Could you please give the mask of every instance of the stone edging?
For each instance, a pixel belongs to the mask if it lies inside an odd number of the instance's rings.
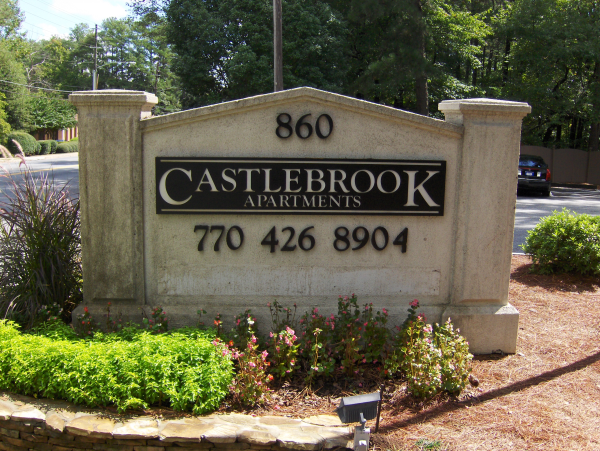
[[[278,416],[257,417],[238,414],[216,415],[165,420],[148,417],[121,417],[96,411],[84,410],[66,402],[30,399],[25,402],[10,400],[0,398],[0,450],[13,451],[37,450],[44,451],[104,450],[119,451],[161,451],[210,450],[218,451],[257,450],[298,450],[314,451],[352,448],[352,428],[342,424],[335,415],[319,415],[301,420]]]

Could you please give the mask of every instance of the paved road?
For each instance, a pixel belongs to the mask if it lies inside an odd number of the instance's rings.
[[[528,195],[519,193],[517,201],[513,248],[513,252],[518,253],[523,252],[519,245],[524,244],[527,233],[527,231],[533,229],[541,217],[550,215],[554,211],[560,211],[564,208],[580,213],[585,213],[593,215],[600,215],[600,191],[594,190],[571,188],[563,188],[553,187],[551,197],[543,197],[534,194]]]
[[[26,161],[31,171],[35,176],[42,175],[46,175],[53,176],[55,182],[59,187],[68,184],[68,189],[72,196],[77,197],[79,193],[78,154],[75,153],[71,154],[60,154],[45,156],[26,157]],[[14,177],[19,177],[22,167],[19,169],[19,160],[12,159],[8,162],[0,158],[0,165]],[[7,173],[0,167],[0,204],[6,200],[5,194],[10,185],[8,179],[1,176]]]
[[[551,198],[519,193],[517,200],[513,252],[521,253],[522,249],[518,246],[524,243],[527,231],[535,227],[541,217],[549,215],[556,210],[560,211],[565,208],[581,213],[600,215],[600,191],[570,188],[553,188]],[[53,174],[56,183],[62,186],[68,183],[70,192],[74,196],[78,196],[79,192],[78,165],[78,154],[61,154],[52,156],[27,157],[29,168],[36,174]],[[3,162],[0,158],[0,164],[14,174],[19,174],[19,161],[13,160],[9,163]],[[4,192],[8,186],[7,179],[0,177],[0,202],[5,201]],[[0,168],[0,176],[4,173]]]

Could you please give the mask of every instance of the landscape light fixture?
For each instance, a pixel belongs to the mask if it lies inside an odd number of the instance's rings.
[[[336,411],[342,423],[349,423],[360,422],[361,425],[355,427],[353,451],[368,451],[370,436],[370,428],[365,427],[367,421],[378,417],[379,411],[379,406],[381,399],[381,392],[373,393],[342,398],[339,406]]]

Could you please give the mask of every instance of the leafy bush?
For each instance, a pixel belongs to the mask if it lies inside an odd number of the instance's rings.
[[[166,316],[166,312],[161,308],[163,307],[158,306],[153,309],[151,314],[152,318],[151,319],[145,318],[143,320],[143,324],[145,329],[153,333],[165,333],[168,329],[168,320]]]
[[[191,410],[197,415],[215,410],[225,396],[232,379],[232,363],[228,354],[224,354],[210,342],[209,334],[198,331],[195,338],[183,333],[153,335],[147,332],[134,333],[131,341],[124,341],[115,337],[109,339],[101,333],[94,340],[76,340],[56,338],[41,335],[21,334],[13,323],[2,320],[0,324],[0,388],[27,395],[66,400],[79,404],[94,406],[116,405],[121,412],[129,408],[145,408],[151,405],[169,404],[174,410]]]
[[[27,169],[18,176],[6,175],[11,189],[4,191],[7,201],[0,203],[0,308],[0,315],[33,325],[36,314],[42,305],[57,304],[62,310],[63,318],[67,320],[72,310],[81,300],[81,277],[79,201],[70,199],[66,187],[60,188],[55,187],[52,179],[43,173],[35,178]]]
[[[79,150],[79,145],[78,141],[71,141],[67,142],[59,142],[56,151],[56,153],[71,153],[78,152]]]
[[[41,149],[41,145],[36,141],[34,137],[24,132],[13,132],[8,135],[7,140],[7,147],[12,154],[15,155],[20,152],[19,148],[13,141],[17,141],[20,145],[22,149],[25,156],[38,155]]]
[[[75,137],[70,140],[68,141],[71,142],[77,142],[79,141],[78,137]]]
[[[350,296],[340,296],[338,300],[338,314],[327,317],[321,315],[318,308],[302,316],[300,323],[303,328],[301,346],[300,350],[310,370],[315,371],[325,376],[333,374],[334,362],[339,365],[339,370],[349,376],[361,373],[361,364],[381,364],[387,352],[386,346],[389,336],[389,332],[386,326],[388,313],[386,309],[375,312],[372,304],[367,304],[361,309],[358,304],[357,298],[354,294]],[[321,355],[317,360],[315,353]],[[316,340],[321,342],[315,347]]]
[[[425,316],[417,313],[419,302],[415,300],[410,304],[408,317],[401,327],[397,328],[398,332],[394,339],[393,350],[386,361],[385,373],[391,376],[399,372],[405,376],[407,380],[408,392],[417,397],[425,398],[433,396],[443,390],[453,394],[459,393],[466,386],[471,369],[470,363],[473,357],[469,352],[468,343],[453,327],[449,318],[443,326],[427,324]]]
[[[212,343],[216,346],[221,348],[222,356],[231,356],[235,362],[235,375],[229,387],[233,402],[239,405],[251,407],[265,402],[268,398],[270,390],[268,383],[273,380],[273,376],[267,373],[267,369],[270,364],[267,360],[268,351],[260,352],[257,337],[255,336],[254,321],[248,309],[244,314],[237,317],[238,322],[236,326],[236,337],[247,337],[246,344],[238,349],[229,347],[234,345],[233,340],[226,344],[217,339]],[[241,330],[245,324],[246,330]]]
[[[41,145],[40,154],[41,155],[52,154],[56,153],[58,142],[55,140],[41,140],[37,142]]]
[[[583,275],[600,274],[600,216],[593,216],[586,214],[578,214],[563,208],[562,212],[555,212],[549,216],[542,218],[537,226],[528,233],[525,244],[521,246],[526,254],[531,254],[533,261],[532,271],[542,274],[548,274],[566,272],[578,273]]]

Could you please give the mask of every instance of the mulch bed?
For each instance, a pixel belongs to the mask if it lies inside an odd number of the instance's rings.
[[[517,354],[476,356],[473,363],[473,374],[479,382],[478,387],[470,386],[457,398],[441,395],[423,403],[407,395],[403,381],[384,381],[373,371],[367,371],[363,377],[353,382],[339,381],[306,388],[301,380],[288,382],[275,388],[271,404],[245,413],[306,417],[317,414],[333,413],[341,397],[377,391],[381,383],[386,383],[379,433],[372,435],[372,449],[386,451],[431,449],[444,450],[600,450],[600,278],[569,275],[540,276],[529,273],[530,259],[523,255],[513,255],[509,300],[520,312]],[[375,422],[369,422],[373,432]]]

